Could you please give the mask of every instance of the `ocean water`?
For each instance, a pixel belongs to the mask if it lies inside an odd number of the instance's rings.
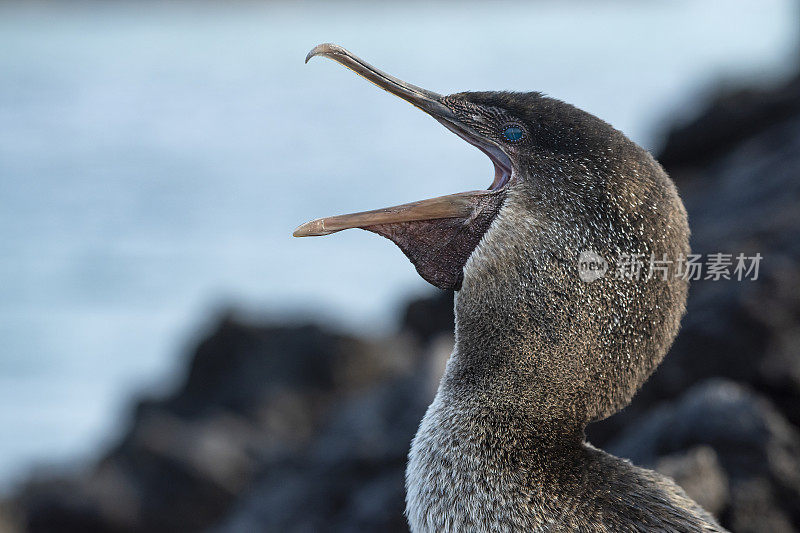
[[[492,174],[491,162],[428,117],[326,59],[303,63],[306,52],[318,42],[337,42],[398,77],[442,93],[471,89],[541,90],[600,115],[646,147],[656,148],[663,123],[690,115],[706,88],[720,80],[755,79],[767,83],[788,74],[796,55],[797,14],[791,0],[711,2],[586,2],[341,4],[311,3],[0,3],[0,486],[9,486],[35,465],[79,464],[123,427],[133,394],[166,387],[176,376],[197,333],[219,310],[230,306],[279,319],[310,318],[364,333],[378,334],[391,328],[398,303],[427,289],[399,250],[375,235],[354,231],[316,239],[291,239],[292,228],[311,218],[396,204],[489,185]]]

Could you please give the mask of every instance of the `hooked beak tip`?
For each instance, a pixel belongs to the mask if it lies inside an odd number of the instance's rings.
[[[337,45],[330,43],[324,43],[316,46],[308,53],[305,59],[306,65],[310,60],[310,59],[318,55],[333,55],[338,53],[342,53],[342,48]]]
[[[399,79],[374,67],[340,46],[332,43],[323,43],[313,48],[306,56],[306,62],[318,55],[328,58],[346,67],[373,83],[380,88],[403,99],[439,120],[444,119],[453,120],[453,111],[444,105],[442,96]]]

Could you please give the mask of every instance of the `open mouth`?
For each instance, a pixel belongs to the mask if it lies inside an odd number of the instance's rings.
[[[443,121],[439,121],[446,127],[467,142],[476,147],[489,157],[494,166],[495,173],[493,181],[488,190],[492,191],[498,190],[506,185],[511,178],[512,172],[512,165],[509,157],[501,150],[495,146],[484,142],[474,137],[461,132],[454,127]]]
[[[458,193],[381,209],[316,219],[299,226],[292,234],[297,237],[326,235],[350,228],[368,229],[389,224],[440,220],[445,219],[462,219],[466,224],[477,218],[488,202],[487,195],[495,195],[507,185],[512,177],[512,163],[507,154],[491,141],[483,137],[462,122],[453,110],[445,104],[443,96],[400,80],[370,65],[343,48],[333,44],[323,44],[313,48],[306,58],[306,62],[316,56],[324,56],[340,63],[381,88],[409,102],[434,118],[448,129],[487,155],[493,163],[495,172],[492,183],[487,190]]]

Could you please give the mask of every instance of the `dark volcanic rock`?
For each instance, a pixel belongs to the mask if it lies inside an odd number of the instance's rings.
[[[662,405],[650,410],[647,417],[627,428],[621,437],[607,447],[610,452],[630,459],[636,464],[649,467],[660,467],[663,473],[676,476],[690,495],[711,504],[708,509],[715,511],[732,530],[741,533],[768,531],[777,533],[794,531],[794,525],[800,523],[800,445],[800,433],[779,414],[769,403],[731,381],[711,380],[690,390],[676,404]],[[705,448],[706,457],[694,457],[694,465],[677,465],[659,457],[696,452]]]
[[[665,144],[658,158],[665,167],[674,172],[705,166],[717,159],[728,154],[740,143],[770,129],[788,119],[800,115],[800,77],[796,77],[785,85],[777,88],[742,88],[722,91],[715,96],[708,108],[688,123],[674,127],[667,135]],[[683,177],[683,172],[678,172],[679,178]]]
[[[411,301],[406,308],[401,323],[402,330],[410,332],[422,341],[427,343],[442,333],[452,334],[454,327],[454,291],[438,291],[429,298],[422,298]]]
[[[379,383],[409,375],[417,366],[413,348],[400,339],[383,342],[369,342],[325,331],[316,326],[270,327],[249,325],[229,317],[222,320],[216,329],[196,349],[185,383],[168,399],[143,401],[138,405],[130,431],[85,477],[29,483],[17,499],[25,528],[30,531],[192,531],[204,529],[219,521],[258,474],[266,471],[273,477],[285,472],[284,481],[300,481],[303,470],[289,467],[300,458],[299,451],[319,445],[317,436],[333,414],[334,407],[350,395],[373,389]]]
[[[718,457],[714,449],[704,445],[699,445],[688,449],[687,451],[668,455],[660,458],[653,468],[676,481],[696,502],[713,515],[720,516],[729,503],[729,483],[727,475],[719,462]]]
[[[401,379],[353,398],[340,407],[312,446],[300,453],[270,466],[256,487],[248,492],[232,515],[218,530],[225,532],[267,531],[407,531],[404,515],[404,474],[408,447],[430,398],[422,392],[420,379]]]

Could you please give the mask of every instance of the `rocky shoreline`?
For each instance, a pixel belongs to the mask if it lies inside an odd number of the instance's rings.
[[[452,345],[452,294],[440,293],[407,304],[395,335],[380,339],[360,339],[313,324],[291,326],[253,323],[231,314],[223,317],[193,352],[184,382],[168,397],[138,401],[127,432],[88,472],[75,476],[33,478],[0,507],[0,527],[30,531],[166,532],[171,531],[405,531],[403,474],[409,442],[431,398]],[[600,447],[671,476],[733,532],[800,532],[800,162],[800,82],[800,77],[774,90],[743,90],[718,96],[692,122],[674,127],[660,158],[679,185],[691,218],[693,252],[763,255],[758,281],[694,281],[680,335],[662,365],[625,411],[588,427],[588,440]]]

